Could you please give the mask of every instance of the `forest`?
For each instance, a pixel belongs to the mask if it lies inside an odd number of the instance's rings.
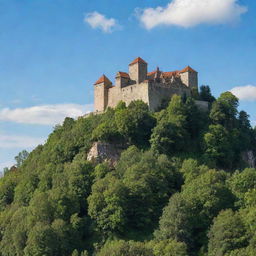
[[[239,101],[231,92],[224,92],[216,99],[212,96],[209,86],[201,86],[199,93],[189,97],[174,96],[168,101],[164,102],[157,112],[150,112],[147,104],[141,101],[133,101],[128,107],[121,101],[115,109],[110,108],[102,114],[81,117],[76,120],[67,117],[62,125],[57,125],[49,136],[45,144],[37,146],[31,153],[22,152],[16,157],[17,165],[5,170],[4,175],[0,180],[0,256],[256,256],[256,171],[246,158],[248,154],[256,155],[256,129],[251,126],[248,114],[244,111],[238,111]],[[107,162],[87,161],[87,155],[93,143],[98,141],[124,145],[125,149],[114,166]],[[201,111],[194,102],[198,99],[209,102],[209,111]]]

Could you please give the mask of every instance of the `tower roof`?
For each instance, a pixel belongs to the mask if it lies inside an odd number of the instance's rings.
[[[179,72],[181,73],[188,72],[190,72],[188,71],[193,72],[197,73],[197,71],[196,71],[189,66],[186,67]]]
[[[147,64],[142,58],[138,57],[136,59],[132,61],[129,65],[132,65],[138,63],[142,63]]]
[[[112,84],[110,80],[103,74],[94,84],[95,85],[102,83],[111,84]]]
[[[116,77],[130,78],[129,74],[125,72],[119,71],[118,73],[117,71]]]

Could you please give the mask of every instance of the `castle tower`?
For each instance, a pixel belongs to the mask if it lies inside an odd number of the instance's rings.
[[[123,87],[127,86],[130,80],[130,78],[129,74],[125,73],[127,72],[122,72],[120,71],[118,72],[117,72],[116,76],[116,80],[115,85],[116,87],[121,89]]]
[[[147,63],[141,58],[139,57],[134,60],[134,61],[129,64],[129,73],[130,79],[136,81],[136,83],[140,83],[147,79]]]
[[[193,69],[189,66],[187,66],[187,67],[180,71],[180,77],[182,81],[185,85],[191,89],[198,90],[198,73]]]
[[[96,112],[100,112],[105,110],[107,106],[108,102],[108,89],[113,86],[112,85],[111,81],[104,75],[103,75],[95,82],[94,87],[94,107]]]

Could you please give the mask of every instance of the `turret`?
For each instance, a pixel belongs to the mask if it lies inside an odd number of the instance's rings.
[[[113,86],[112,85],[111,81],[104,75],[103,75],[95,82],[94,87],[94,107],[96,112],[100,112],[105,110],[108,104],[108,89]]]
[[[184,84],[188,87],[195,90],[198,90],[198,73],[193,69],[189,66],[187,66],[187,67],[180,71],[180,77],[183,83]]]
[[[134,60],[134,61],[129,64],[129,73],[130,79],[136,81],[138,83],[140,83],[147,79],[147,64],[144,60],[139,57]]]
[[[121,88],[127,86],[129,84],[130,78],[129,74],[125,73],[127,72],[122,72],[121,71],[117,72],[116,76],[116,80],[115,85],[117,88]]]

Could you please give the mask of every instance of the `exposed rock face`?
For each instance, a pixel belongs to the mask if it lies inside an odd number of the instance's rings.
[[[121,152],[126,148],[122,145],[110,144],[111,143],[101,142],[94,142],[87,156],[87,160],[92,161],[99,163],[106,161],[110,163],[111,165],[115,165],[119,158],[120,158]]]
[[[256,168],[256,157],[253,152],[254,151],[245,151],[247,152],[243,152],[242,157],[244,161],[248,164],[250,168]]]

